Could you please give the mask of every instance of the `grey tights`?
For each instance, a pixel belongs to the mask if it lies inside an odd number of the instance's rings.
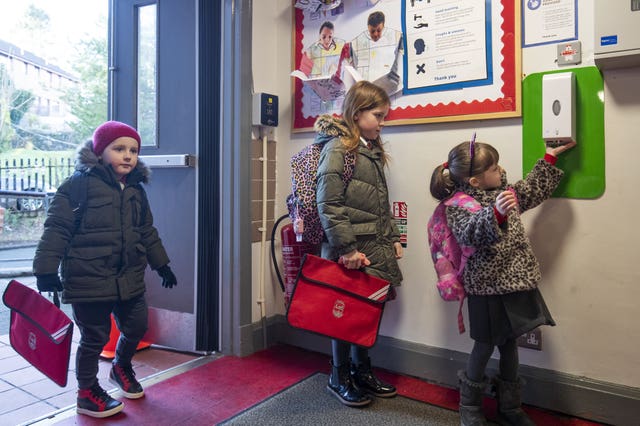
[[[468,361],[466,374],[469,379],[476,382],[482,382],[488,362],[493,352],[495,346],[491,344],[475,341],[473,348]],[[519,360],[518,355],[517,341],[514,337],[513,339],[509,339],[502,345],[498,345],[498,349],[500,354],[499,367],[500,375],[503,380],[513,382],[517,381]]]

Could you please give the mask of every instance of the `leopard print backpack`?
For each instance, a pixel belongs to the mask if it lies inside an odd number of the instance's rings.
[[[317,178],[317,170],[321,152],[324,144],[320,143],[315,143],[307,146],[293,156],[291,162],[292,193],[287,198],[287,205],[290,218],[294,224],[295,233],[302,236],[302,241],[312,244],[319,244],[325,235],[319,218],[316,200]],[[343,182],[346,187],[352,178],[356,159],[355,153],[346,151],[343,178]]]

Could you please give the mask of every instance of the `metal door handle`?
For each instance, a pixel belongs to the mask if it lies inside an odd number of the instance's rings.
[[[155,168],[165,168],[188,167],[195,167],[196,163],[196,156],[191,154],[174,154],[172,155],[147,155],[139,156],[139,159],[143,161],[148,167]]]

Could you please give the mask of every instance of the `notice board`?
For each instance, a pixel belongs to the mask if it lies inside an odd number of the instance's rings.
[[[391,107],[386,124],[394,125],[516,117],[521,115],[521,81],[520,2],[509,0],[463,0],[459,1],[417,0],[344,0],[331,6],[322,6],[330,2],[314,2],[310,0],[295,0],[292,44],[293,124],[293,131],[309,131],[320,114],[340,115],[344,94],[353,82],[362,79],[379,82],[390,93]],[[384,15],[384,46],[368,37],[368,19],[378,11]],[[327,50],[319,46],[326,22],[331,23],[333,43]]]

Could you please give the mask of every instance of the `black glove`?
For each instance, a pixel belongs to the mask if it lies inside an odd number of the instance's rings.
[[[53,292],[62,291],[63,289],[60,279],[57,273],[55,274],[50,274],[40,275],[36,276],[37,281],[37,285],[38,291],[43,292]]]
[[[171,288],[177,285],[177,279],[170,267],[167,264],[157,269],[157,272],[162,279],[162,286],[165,288]]]

